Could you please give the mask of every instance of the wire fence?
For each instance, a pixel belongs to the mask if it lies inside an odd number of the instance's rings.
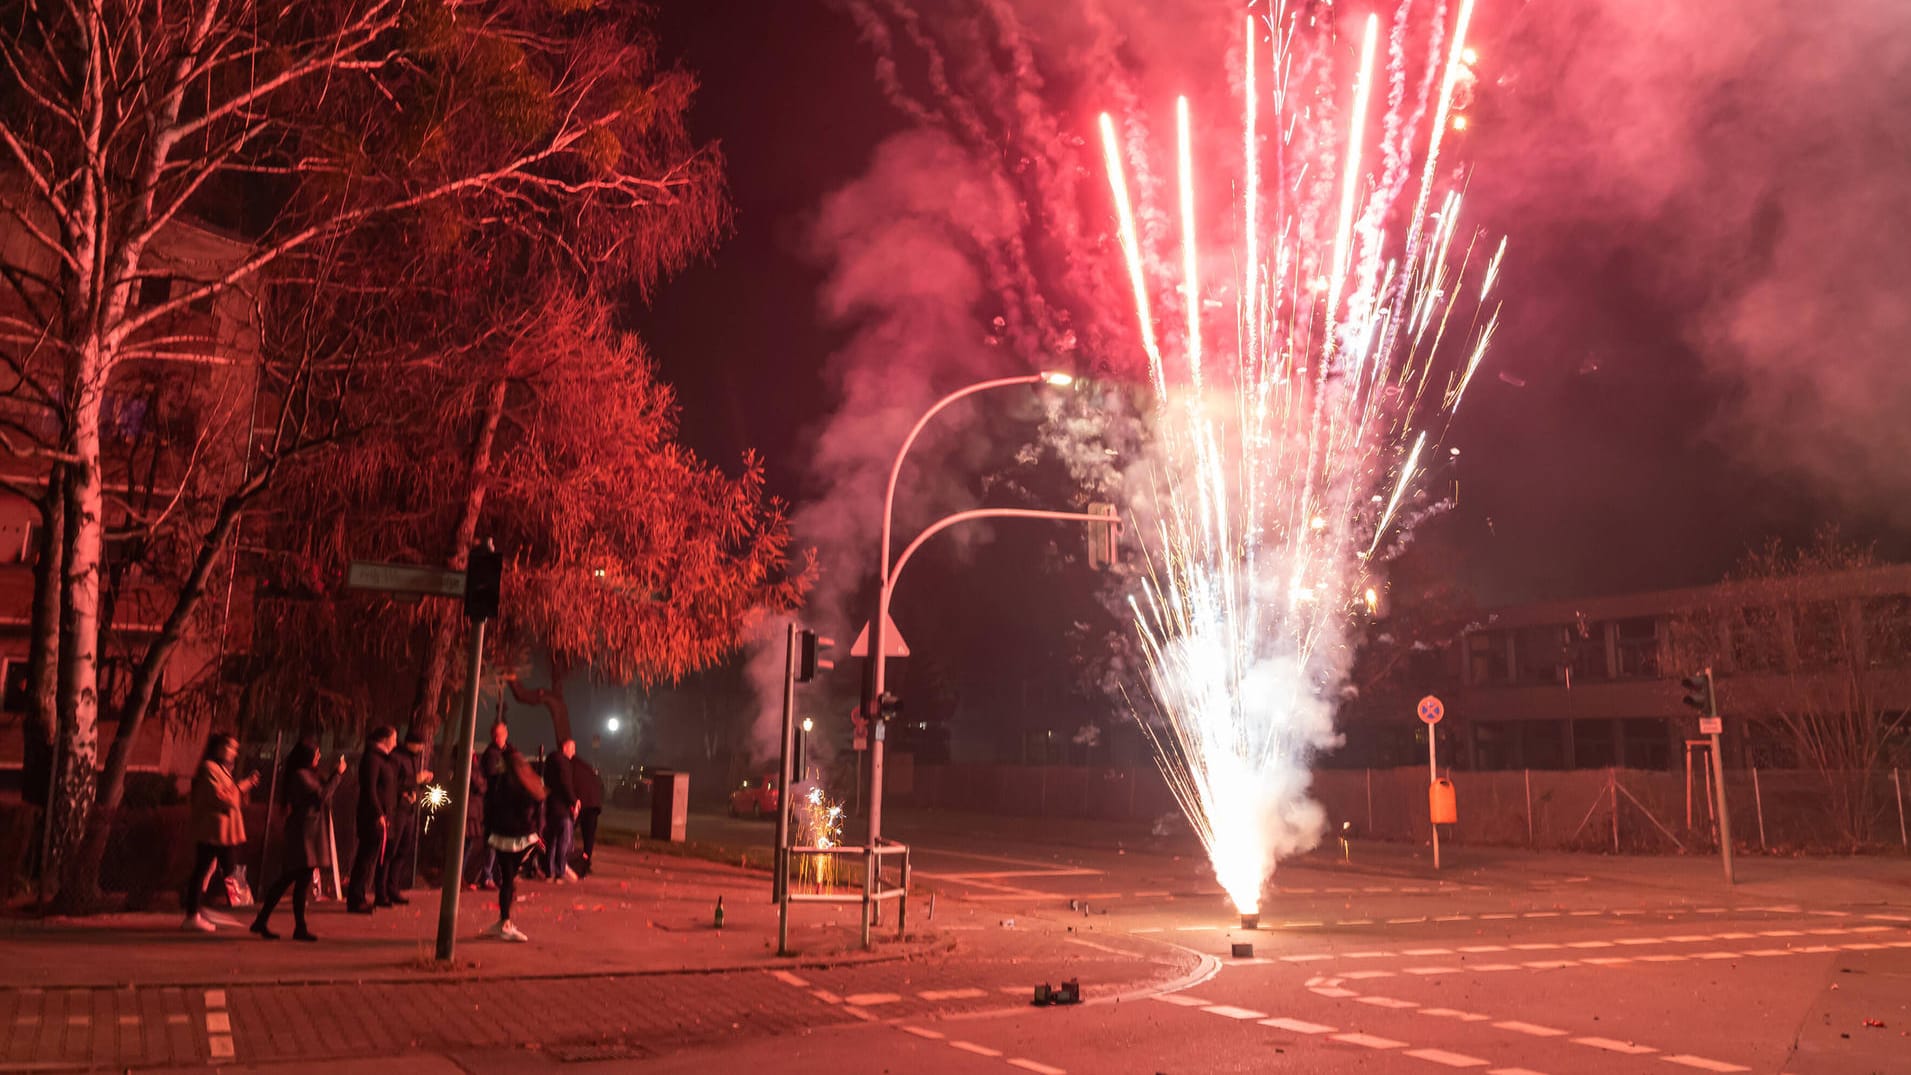
[[[1471,844],[1561,850],[1659,853],[1717,849],[1716,798],[1709,770],[1701,764],[1688,773],[1624,769],[1459,771],[1450,773],[1458,803],[1458,822],[1442,826],[1442,839]],[[1775,852],[1911,851],[1911,770],[1884,769],[1865,772],[1747,769],[1725,772],[1725,799],[1737,848]],[[917,765],[889,794],[908,805],[997,814],[1150,823],[1178,809],[1157,770],[975,764]],[[1427,769],[1410,768],[1316,771],[1311,794],[1325,809],[1330,828],[1372,839],[1426,842],[1430,837]]]

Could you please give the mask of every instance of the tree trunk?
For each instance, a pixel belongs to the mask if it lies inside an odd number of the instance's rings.
[[[521,704],[542,706],[550,713],[556,744],[574,738],[567,703],[563,693],[563,681],[568,671],[567,664],[554,657],[550,660],[551,670],[551,685],[547,688],[528,690],[516,679],[508,680],[513,697]]]
[[[100,398],[107,368],[101,341],[96,337],[84,341],[70,363],[66,386],[72,405],[67,446],[73,460],[67,471],[64,530],[66,547],[62,577],[61,640],[58,680],[61,764],[55,795],[54,859],[63,863],[60,903],[70,908],[73,900],[89,901],[97,885],[97,873],[76,854],[89,827],[96,796],[98,765],[98,707],[97,678],[100,588],[104,538],[103,483],[100,462]]]
[[[41,862],[46,813],[56,800],[52,792],[58,777],[54,772],[58,693],[56,675],[59,657],[62,564],[65,544],[63,471],[57,465],[49,472],[47,486],[39,502],[41,529],[35,541],[34,588],[29,635],[29,655],[27,665],[27,719],[23,722],[22,797],[43,812],[34,835],[32,856],[38,878],[58,878],[60,861]]]
[[[505,404],[508,385],[501,377],[489,390],[472,445],[464,500],[452,536],[446,566],[462,572],[468,565],[468,552],[474,543],[488,488],[496,439]],[[412,727],[424,730],[429,740],[443,719],[444,695],[463,618],[454,611],[439,616],[433,628],[411,718]]]

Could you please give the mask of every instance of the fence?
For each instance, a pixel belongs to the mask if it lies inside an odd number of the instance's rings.
[[[1702,766],[1686,773],[1622,769],[1453,771],[1460,821],[1442,829],[1442,838],[1477,845],[1632,852],[1691,852],[1717,848],[1709,777]],[[1736,845],[1753,851],[1910,851],[1911,771],[1827,772],[1804,770],[1728,770],[1724,783]],[[916,765],[908,789],[893,798],[910,805],[986,813],[1148,823],[1178,808],[1157,770],[973,764]],[[1364,838],[1421,842],[1429,840],[1427,773],[1421,766],[1395,769],[1321,770],[1314,774],[1312,796],[1323,804],[1332,829],[1347,823]]]

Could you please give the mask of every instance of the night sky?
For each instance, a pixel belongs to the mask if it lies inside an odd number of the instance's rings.
[[[1635,27],[1626,20],[1652,6],[1608,0],[1602,15],[1562,15],[1490,0],[1481,4],[1482,95],[1462,153],[1475,164],[1473,219],[1511,237],[1504,323],[1483,379],[1446,443],[1460,448],[1457,510],[1426,525],[1413,552],[1421,572],[1455,574],[1486,604],[1701,583],[1720,577],[1747,547],[1773,535],[1798,540],[1828,521],[1894,555],[1905,552],[1904,507],[1889,489],[1849,496],[1834,471],[1802,463],[1800,442],[1746,424],[1764,385],[1706,348],[1705,327],[1742,308],[1721,305],[1759,279],[1747,268],[1767,248],[1763,271],[1783,270],[1786,191],[1776,185],[1733,202],[1729,189],[1692,203],[1674,174],[1650,205],[1626,202],[1641,186],[1606,166],[1632,144],[1622,107],[1592,136],[1575,125],[1600,105],[1572,97],[1587,79],[1552,86],[1553,73],[1650,51],[1674,53],[1642,80],[1684,78],[1675,46],[1701,40],[1709,4],[1693,5],[1686,24]],[[708,457],[727,464],[747,448],[764,453],[776,493],[800,504],[816,487],[808,466],[815,434],[838,403],[820,372],[843,340],[817,313],[823,270],[804,238],[823,198],[864,172],[878,144],[907,125],[878,92],[871,55],[834,4],[748,0],[679,0],[662,3],[658,27],[666,54],[702,78],[692,123],[698,135],[722,141],[736,208],[735,234],[712,259],[664,286],[637,325],[683,402],[685,437]],[[1766,145],[1774,168],[1824,145],[1783,144],[1813,121],[1809,114],[1737,129],[1732,108],[1705,94],[1737,77],[1720,62],[1693,64],[1692,85],[1649,98],[1700,117],[1640,117],[1640,137],[1716,140],[1717,155],[1684,163],[1693,186],[1707,182],[1706,168],[1746,145]],[[1751,0],[1730,10],[1756,33],[1762,20],[1788,18],[1785,5]],[[1734,281],[1690,269],[1724,249],[1741,275]],[[1903,377],[1875,387],[1880,416],[1906,400]],[[1827,17],[1828,32],[1853,48],[1864,26]],[[1697,207],[1746,220],[1695,226]],[[1774,57],[1741,49],[1732,60],[1771,69]],[[1847,0],[1853,18],[1890,6]],[[1849,428],[1849,414],[1826,421]]]

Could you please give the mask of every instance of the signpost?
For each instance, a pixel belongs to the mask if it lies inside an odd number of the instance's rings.
[[[1418,717],[1427,727],[1429,754],[1430,791],[1438,783],[1436,743],[1436,727],[1444,715],[1444,704],[1435,696],[1429,695],[1421,699],[1416,710]],[[1440,849],[1438,823],[1433,821],[1430,804],[1430,828],[1432,835],[1433,864],[1436,870],[1440,868]]]
[[[470,549],[467,572],[429,566],[354,561],[348,568],[347,587],[351,589],[445,597],[462,598],[466,615],[470,622],[466,691],[452,763],[452,811],[447,843],[445,874],[441,879],[441,899],[435,954],[443,962],[453,958],[471,782],[471,757],[474,741],[486,622],[497,617],[502,565],[501,557],[488,540]]]

